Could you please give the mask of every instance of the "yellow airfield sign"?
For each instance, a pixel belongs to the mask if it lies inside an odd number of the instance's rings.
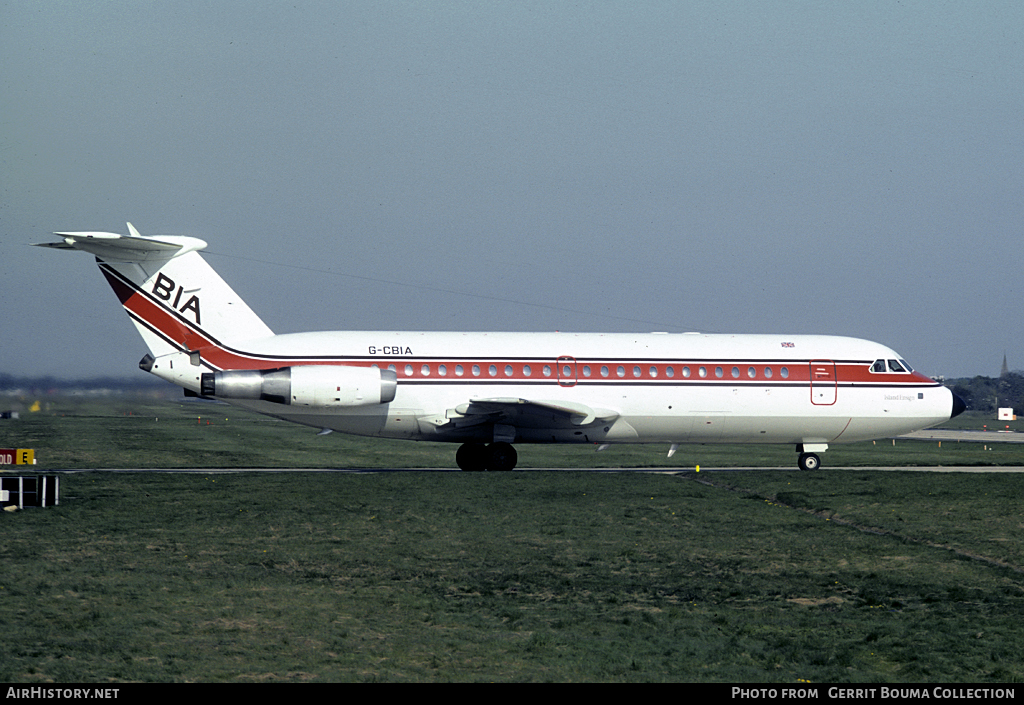
[[[34,465],[36,462],[33,449],[0,449],[0,466],[9,465]]]

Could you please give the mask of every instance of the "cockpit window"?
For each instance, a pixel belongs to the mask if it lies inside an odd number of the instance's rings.
[[[884,373],[888,372],[895,373],[909,373],[914,370],[905,360],[899,359],[877,359],[870,367],[871,373]]]

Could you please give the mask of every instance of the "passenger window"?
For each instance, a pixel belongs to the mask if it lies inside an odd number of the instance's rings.
[[[552,373],[552,369],[550,365],[544,365],[543,370],[543,375],[546,377],[550,377]]]
[[[656,378],[658,375],[658,371],[657,367],[653,366],[652,365],[649,369],[649,376],[652,378]]]
[[[740,375],[740,372],[738,367],[734,366],[731,371],[731,374],[733,378],[737,378],[738,379]]]
[[[722,378],[724,374],[723,368],[720,366],[716,366],[715,370],[715,374],[717,378]]]
[[[440,376],[446,376],[447,372],[447,368],[446,365],[442,364],[440,366],[439,364],[438,372]]]
[[[617,369],[617,376],[621,378],[625,376],[625,370],[624,366],[618,366]]]
[[[674,369],[671,365],[666,368],[666,376],[670,378],[674,377]]]
[[[489,368],[489,375],[493,377],[497,375],[497,369],[496,365],[490,365]]]
[[[513,376],[513,367],[510,365],[506,365],[504,369],[505,376],[509,377]]]
[[[532,375],[532,368],[528,365],[524,365],[523,370],[523,372],[524,376],[529,377]]]
[[[771,367],[765,367],[764,372],[764,377],[770,379],[773,375],[773,371]]]
[[[455,374],[460,377],[464,375],[464,370],[463,366],[460,364],[455,366]]]
[[[748,368],[747,373],[749,378],[753,379],[756,378],[756,369],[752,366]]]
[[[479,376],[481,372],[480,366],[476,364],[475,363],[472,367],[472,372],[473,376]]]
[[[783,367],[780,369],[780,373],[781,377],[785,379],[789,377],[789,372],[787,367]]]
[[[691,374],[690,368],[688,366],[684,366],[682,369],[682,374],[684,378],[689,378]]]
[[[583,368],[583,372],[584,376],[589,378],[592,374],[590,365],[584,365]]]
[[[426,364],[424,364],[421,368],[421,375],[425,376],[429,376],[431,372],[430,371],[430,366]]]
[[[602,366],[601,369],[601,376],[604,377],[608,377],[609,373],[609,370],[607,366]]]
[[[701,378],[705,378],[707,375],[707,371],[705,367],[701,366],[702,367],[699,367],[698,373]]]

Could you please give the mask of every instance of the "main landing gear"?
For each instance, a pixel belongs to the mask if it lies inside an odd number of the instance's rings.
[[[488,445],[480,443],[466,443],[460,446],[456,454],[456,464],[464,471],[508,471],[515,468],[517,461],[517,453],[512,445],[506,442],[496,442]]]

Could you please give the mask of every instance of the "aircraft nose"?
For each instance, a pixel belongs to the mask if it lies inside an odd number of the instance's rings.
[[[952,409],[950,418],[956,417],[965,411],[967,407],[963,399],[953,392],[952,395]]]

